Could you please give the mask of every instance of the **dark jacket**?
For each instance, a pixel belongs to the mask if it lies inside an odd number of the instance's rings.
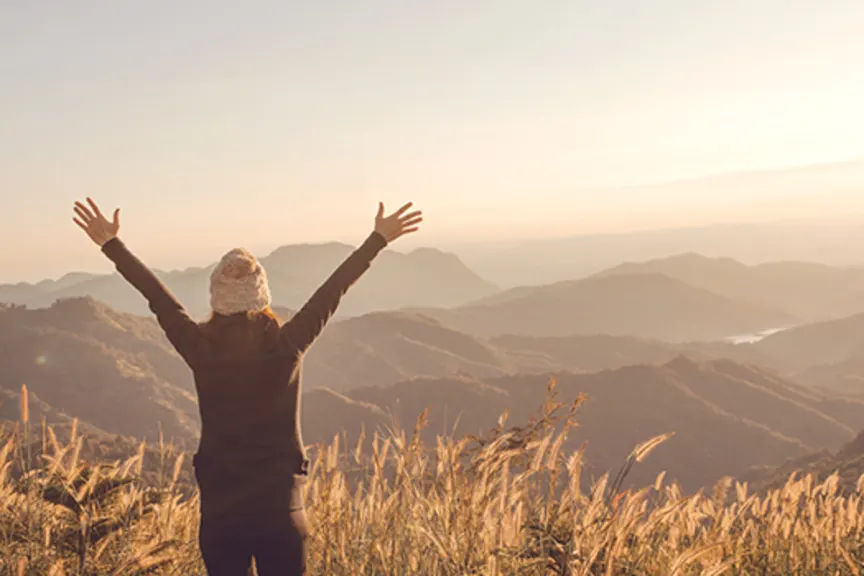
[[[346,259],[293,317],[280,328],[278,345],[271,350],[245,356],[229,355],[215,351],[199,325],[154,274],[117,237],[105,244],[102,251],[114,262],[119,273],[144,296],[169,340],[193,371],[198,398],[202,425],[200,445],[193,462],[201,494],[202,516],[212,518],[241,513],[259,514],[266,510],[286,511],[302,507],[300,485],[309,470],[300,428],[301,359],[332,315],[346,292],[363,274],[387,243],[381,235],[373,232],[363,244]]]

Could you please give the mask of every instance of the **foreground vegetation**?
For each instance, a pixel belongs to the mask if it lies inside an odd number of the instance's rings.
[[[505,429],[506,417],[487,438],[439,438],[435,447],[420,444],[418,431],[424,424],[422,416],[413,435],[397,430],[372,441],[372,451],[341,446],[338,438],[317,452],[306,496],[312,526],[310,574],[375,575],[720,575],[859,574],[864,560],[864,484],[852,495],[839,494],[836,475],[817,485],[811,477],[793,478],[782,488],[763,495],[749,494],[746,486],[723,479],[710,494],[683,495],[678,487],[658,477],[654,485],[638,490],[621,490],[626,473],[668,437],[658,437],[638,446],[618,474],[602,478],[587,494],[580,489],[582,450],[566,455],[561,449],[577,408],[554,402],[554,382],[545,409],[535,422]],[[163,461],[155,480],[145,480],[144,446],[127,461],[90,464],[80,460],[82,438],[74,429],[62,443],[52,429],[29,422],[25,389],[20,423],[0,434],[0,574],[204,575],[196,544],[198,521],[196,496],[178,481],[185,457],[162,445]]]

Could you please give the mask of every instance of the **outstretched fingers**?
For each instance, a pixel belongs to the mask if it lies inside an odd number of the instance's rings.
[[[74,210],[76,213],[84,223],[88,224],[94,220],[95,220],[95,217],[88,207],[84,206],[81,202],[75,202]]]
[[[422,211],[418,210],[412,212],[400,217],[400,221],[404,222],[415,218],[422,215]]]
[[[401,225],[403,229],[409,228],[415,226],[419,224],[423,221],[423,218],[418,216],[409,220],[401,221]]]
[[[391,216],[395,218],[400,218],[405,212],[413,206],[413,202],[409,202],[404,205]]]
[[[101,219],[105,219],[101,211],[96,203],[89,196],[86,200],[90,206],[97,217]]]
[[[406,214],[400,218],[400,224],[403,229],[414,227],[423,221],[423,214],[421,210],[416,210],[407,214]]]

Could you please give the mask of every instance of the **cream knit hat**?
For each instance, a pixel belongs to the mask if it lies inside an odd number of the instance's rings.
[[[211,305],[214,312],[224,315],[229,315],[246,312],[263,310],[271,305],[271,295],[265,270],[254,256],[245,249],[237,248],[224,255],[211,274],[211,283],[210,287]]]

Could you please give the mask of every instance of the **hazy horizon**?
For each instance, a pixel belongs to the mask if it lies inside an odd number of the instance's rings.
[[[283,244],[330,241],[358,243],[369,228],[379,198],[392,207],[412,199],[428,214],[423,234],[398,249],[474,240],[576,235],[808,217],[832,218],[864,213],[864,161],[832,166],[849,172],[835,181],[796,173],[793,179],[752,186],[730,183],[693,190],[685,179],[864,159],[862,4],[841,0],[824,3],[662,0],[648,5],[631,0],[598,3],[557,0],[538,5],[415,3],[375,0],[362,4],[255,1],[242,6],[197,0],[181,4],[160,2],[8,3],[0,6],[0,185],[5,213],[15,215],[0,231],[0,277],[9,282],[59,276],[73,270],[108,271],[105,262],[71,222],[71,202],[90,194],[106,208],[123,207],[123,235],[147,263],[166,270],[206,264],[230,247],[242,245],[261,253]],[[759,173],[742,175],[747,183],[759,181]]]
[[[853,213],[842,216],[822,217],[814,215],[797,218],[780,218],[745,221],[724,221],[667,227],[639,228],[625,231],[611,230],[600,233],[571,234],[488,239],[460,240],[433,242],[409,242],[392,247],[397,252],[408,254],[419,248],[429,248],[455,253],[473,272],[479,272],[482,278],[496,282],[503,288],[544,284],[564,279],[575,279],[633,259],[624,257],[611,260],[607,265],[594,265],[595,271],[576,273],[570,277],[554,279],[539,277],[518,282],[501,282],[484,269],[510,257],[517,268],[527,253],[543,249],[544,244],[558,241],[621,238],[656,233],[697,232],[716,228],[720,230],[751,226],[760,227],[781,226],[789,228],[797,226],[814,231],[839,226],[864,225],[864,213]],[[731,258],[750,265],[781,260],[820,263],[838,266],[864,266],[864,250],[852,252],[861,255],[861,259],[841,259],[803,257],[797,258],[761,258],[749,259],[729,253],[718,253],[713,250],[702,250],[683,244],[678,248],[634,260],[645,261],[692,253],[697,253],[707,258]],[[44,280],[57,280],[71,274],[109,274],[115,272],[108,261],[96,259],[89,267],[64,267],[51,274],[39,274],[24,278],[0,278],[0,286],[24,283],[32,284]],[[169,266],[151,265],[155,271],[171,273],[206,267],[215,263],[221,253],[211,248],[199,256]],[[279,248],[294,245],[317,245],[333,243],[355,246],[360,243],[347,240],[324,240],[319,242],[276,243],[257,246],[255,252],[258,257],[266,257]],[[477,267],[476,259],[495,255],[493,260]],[[521,247],[523,253],[516,255],[510,251],[517,245]],[[559,261],[550,266],[560,265]]]

